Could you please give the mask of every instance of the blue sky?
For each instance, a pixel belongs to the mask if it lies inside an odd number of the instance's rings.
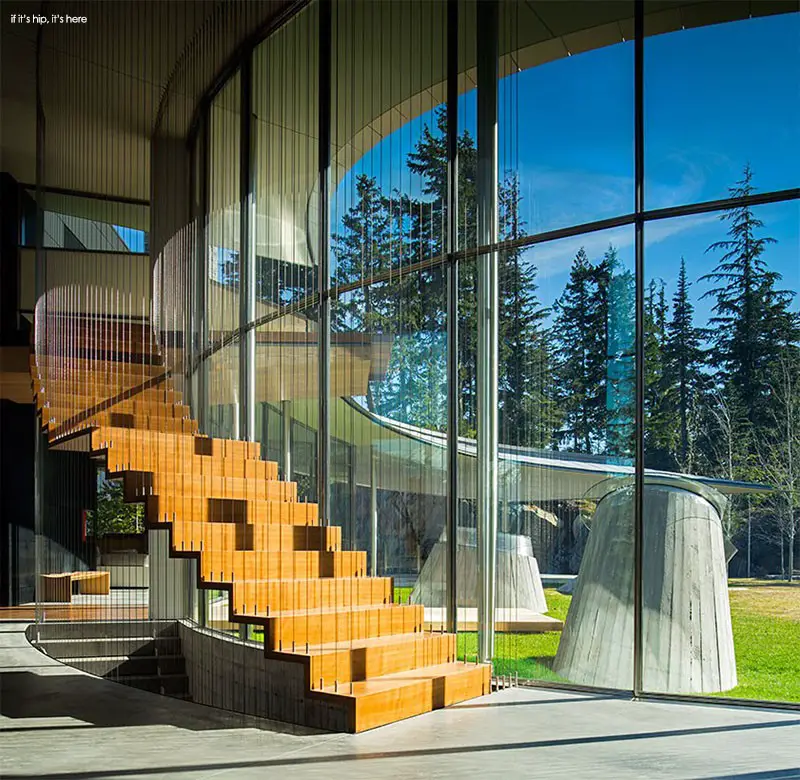
[[[145,231],[137,229],[122,226],[114,225],[115,230],[131,252],[145,252]]]
[[[794,13],[684,30],[647,38],[645,50],[645,196],[648,209],[725,197],[747,162],[753,167],[755,187],[761,191],[800,186],[800,14]],[[633,211],[633,43],[627,42],[547,63],[506,78],[500,88],[499,129],[501,169],[511,167],[519,172],[523,199],[522,214],[529,232],[538,232],[627,213]],[[648,277],[665,278],[671,295],[681,255],[686,256],[691,278],[712,270],[716,256],[704,252],[709,243],[724,238],[725,228],[716,215],[701,215],[651,223],[646,232]],[[357,173],[376,175],[385,191],[397,186],[417,197],[421,183],[410,176],[402,161],[433,117],[428,113],[404,125],[359,161],[337,190],[339,215],[348,204],[347,191]],[[541,246],[529,253],[538,262],[542,301],[548,303],[562,290],[574,253],[583,244],[592,258],[598,257],[612,240],[625,262],[633,263],[633,231],[629,227]],[[759,208],[766,232],[779,242],[768,249],[768,259],[790,289],[800,290],[800,207],[797,202]],[[474,132],[475,91],[461,97],[462,126]],[[705,316],[710,302],[698,300],[698,316]],[[693,290],[699,298],[703,291],[698,284]]]

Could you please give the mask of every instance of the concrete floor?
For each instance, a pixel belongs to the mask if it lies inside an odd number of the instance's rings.
[[[357,736],[316,733],[266,721],[259,721],[129,688],[78,672],[49,659],[29,646],[20,624],[0,624],[0,777],[69,780],[143,779],[322,778],[536,778],[747,778],[800,778],[800,712],[644,702],[551,690],[513,689]]]

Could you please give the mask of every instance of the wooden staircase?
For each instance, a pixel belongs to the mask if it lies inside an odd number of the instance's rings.
[[[51,445],[79,435],[90,436],[92,454],[105,456],[109,475],[123,478],[125,500],[144,503],[146,520],[151,527],[169,527],[171,556],[197,560],[199,588],[228,590],[230,621],[263,626],[266,661],[299,663],[304,674],[304,707],[296,708],[289,719],[317,726],[320,718],[311,715],[320,704],[335,711],[344,731],[359,732],[491,692],[491,666],[457,662],[455,635],[423,631],[423,606],[394,604],[392,578],[366,576],[366,552],[343,550],[341,528],[320,526],[316,504],[299,502],[296,483],[278,480],[278,464],[261,460],[259,443],[203,437],[162,364],[148,324],[85,323],[74,320],[55,322],[74,335],[62,348],[52,346],[30,359],[35,399]]]

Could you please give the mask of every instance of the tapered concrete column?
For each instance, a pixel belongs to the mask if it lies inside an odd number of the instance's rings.
[[[685,480],[674,484],[656,483],[646,480],[644,492],[643,585],[643,689],[654,692],[682,694],[722,692],[737,686],[737,679],[727,581],[727,560],[721,517],[727,500],[715,490]],[[598,503],[553,670],[570,682],[608,688],[631,689],[633,685],[634,655],[634,591],[633,486],[623,486],[607,495]]]

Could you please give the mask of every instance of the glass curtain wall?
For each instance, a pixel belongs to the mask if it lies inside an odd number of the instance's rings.
[[[460,658],[480,655],[481,550],[487,479],[496,479],[494,560],[494,670],[498,676],[646,692],[800,701],[800,592],[795,588],[800,510],[794,466],[800,355],[798,167],[794,147],[800,116],[792,86],[800,79],[797,5],[684,4],[682,2],[503,2],[490,26],[484,4],[333,2],[330,18],[313,2],[252,50],[252,117],[238,114],[239,74],[219,92],[206,116],[209,138],[208,328],[212,344],[239,327],[240,126],[250,121],[255,210],[256,431],[264,453],[307,502],[319,501],[318,484],[326,484],[330,523],[342,528],[342,548],[367,551],[367,573],[395,576],[395,600],[424,602],[427,628],[448,628],[448,528],[454,526]],[[209,433],[236,435],[239,335],[209,358]],[[496,394],[497,440],[487,473],[481,451],[487,388]],[[487,309],[497,318],[495,369],[482,327]],[[330,47],[330,72],[318,81],[325,41]],[[450,495],[457,495],[455,525],[448,525]],[[748,49],[755,56],[731,60],[730,52]],[[457,473],[448,467],[448,451],[457,453]]]
[[[426,604],[426,623],[443,624],[445,573],[447,370],[446,286],[441,261],[445,249],[447,178],[445,86],[446,80],[446,3],[413,1],[401,4],[364,2],[334,3],[332,16],[330,220],[330,290],[331,298],[330,405],[331,459],[329,464],[331,523],[343,526],[343,546],[368,551],[369,574],[394,577],[394,600]]]

